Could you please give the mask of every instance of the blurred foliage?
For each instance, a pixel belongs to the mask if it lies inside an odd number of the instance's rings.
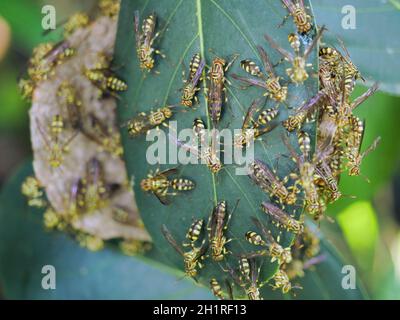
[[[342,211],[340,213],[337,217],[338,222],[341,227],[349,245],[353,252],[354,252],[360,267],[365,268],[373,263],[378,237],[378,223],[374,209],[370,203],[366,201],[357,201],[346,208]]]

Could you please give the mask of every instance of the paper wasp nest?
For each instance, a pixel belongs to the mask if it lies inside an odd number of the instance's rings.
[[[71,204],[70,194],[73,183],[85,177],[87,162],[94,158],[98,159],[104,168],[104,183],[121,185],[120,189],[99,209],[80,214],[72,223],[72,228],[105,239],[118,238],[150,241],[150,237],[142,224],[121,156],[108,152],[97,143],[72,126],[66,109],[57,93],[61,83],[68,83],[75,89],[81,102],[81,121],[87,121],[87,115],[91,113],[107,127],[112,128],[112,132],[117,138],[117,145],[122,153],[122,147],[120,143],[115,111],[116,107],[115,98],[99,98],[99,90],[81,73],[84,68],[93,68],[100,55],[112,57],[117,25],[116,19],[102,16],[84,28],[79,28],[66,39],[72,48],[76,50],[75,54],[53,68],[52,74],[45,80],[38,83],[35,88],[32,98],[32,107],[30,111],[31,136],[34,159],[33,163],[35,174],[40,183],[44,187],[49,201],[53,209],[60,215],[67,213]],[[54,168],[49,163],[49,147],[56,142],[62,147],[72,136],[73,138],[66,146],[68,150],[63,155],[63,160],[61,166]],[[60,134],[58,140],[51,139],[50,125],[55,115],[61,115],[64,120],[64,128]],[[116,209],[122,209],[126,214],[123,220],[116,218]]]

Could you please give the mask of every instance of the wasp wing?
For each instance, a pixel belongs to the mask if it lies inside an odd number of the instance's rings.
[[[261,81],[262,80],[248,78],[239,76],[235,74],[232,74],[232,77],[237,80],[241,81],[251,86],[257,86],[262,88],[267,90],[265,82]]]
[[[264,34],[264,37],[271,47],[278,51],[278,52],[288,60],[291,62],[293,62],[294,58],[294,56],[289,52],[278,45],[268,34]]]
[[[165,238],[169,243],[177,252],[183,256],[184,254],[183,250],[182,249],[177,243],[176,241],[165,224],[163,224],[161,230]]]
[[[273,66],[266,52],[262,46],[257,46],[257,49],[260,55],[261,59],[263,63],[264,68],[270,75],[274,76],[275,73],[274,70]]]

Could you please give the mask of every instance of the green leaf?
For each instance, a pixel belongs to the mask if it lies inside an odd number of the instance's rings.
[[[392,70],[399,70],[400,66],[400,38],[397,33],[400,28],[400,2],[397,0],[381,1],[369,0],[339,0],[335,1],[325,0],[320,0],[316,1],[312,1],[313,8],[318,25],[325,24],[330,31],[325,36],[325,41],[329,44],[336,43],[336,36],[338,36],[344,41],[345,45],[349,52],[352,60],[358,67],[364,77],[370,82],[375,81],[379,81],[381,90],[394,94],[400,95],[400,74]],[[344,29],[342,26],[342,19],[346,19],[348,12],[345,7],[350,5],[355,9],[356,29]]]
[[[180,99],[182,61],[187,66],[193,54],[199,51],[209,64],[214,55],[208,49],[212,49],[218,56],[227,58],[235,53],[240,54],[239,60],[248,58],[260,62],[256,47],[262,44],[275,64],[281,57],[266,42],[263,36],[266,32],[287,50],[291,50],[287,40],[288,33],[295,31],[292,23],[287,22],[283,28],[277,28],[287,12],[278,1],[255,0],[250,6],[244,1],[213,0],[148,1],[122,1],[115,53],[115,65],[123,67],[118,70],[119,76],[128,82],[128,90],[122,97],[118,110],[120,122],[124,122],[139,112],[148,112],[156,107],[178,104]],[[161,232],[161,225],[165,223],[178,242],[182,243],[193,218],[207,219],[217,201],[226,200],[230,209],[241,198],[226,235],[234,240],[227,245],[230,251],[237,253],[258,249],[244,241],[245,232],[255,229],[249,217],[257,216],[267,225],[267,220],[260,208],[261,202],[266,200],[266,195],[250,181],[249,177],[235,175],[235,165],[228,165],[216,175],[212,175],[205,165],[191,165],[181,166],[181,175],[196,181],[196,188],[192,192],[172,197],[172,205],[164,206],[153,196],[142,192],[140,182],[150,170],[155,170],[158,165],[149,165],[146,159],[146,151],[151,143],[146,141],[144,136],[133,139],[128,138],[126,130],[121,130],[128,173],[134,177],[134,189],[138,206],[145,225],[152,237],[156,248],[149,257],[179,269],[183,269],[182,257],[167,243]],[[160,42],[155,45],[168,57],[164,60],[157,59],[156,68],[159,74],[143,74],[138,67],[133,23],[135,10],[140,10],[141,20],[155,10],[159,19],[158,30],[162,31]],[[241,129],[243,116],[253,99],[261,97],[264,91],[256,88],[240,89],[239,84],[231,79],[234,84],[227,89],[228,99],[219,128]],[[280,136],[286,131],[280,126],[255,144],[255,157],[264,161],[272,168],[277,169],[277,175],[282,178],[288,175],[294,162],[280,155],[288,153]],[[318,85],[315,77],[310,77],[304,85],[298,86],[289,83],[288,106],[293,108],[317,93]],[[200,117],[210,125],[204,95],[202,90],[199,95],[200,103],[194,110],[176,113],[173,120],[177,120],[179,129],[191,128],[194,117]],[[221,266],[208,259],[205,268],[201,270],[199,281],[208,287],[211,276],[221,280],[228,276],[221,271]],[[277,265],[266,261],[262,265],[261,280],[267,280],[277,271]],[[291,243],[293,235],[287,232],[280,232],[281,244],[285,247]],[[245,75],[237,61],[227,73]],[[276,69],[278,74],[285,78],[286,63],[282,63]],[[281,104],[279,120],[287,119],[288,110]],[[237,266],[237,258],[231,255],[226,258],[230,265]],[[310,57],[310,62],[316,65],[317,49],[315,47]],[[269,222],[268,227],[276,235],[279,230]],[[300,214],[301,209],[287,208],[290,213]],[[160,169],[170,168],[177,165],[163,165]],[[312,133],[314,128],[308,127],[308,131]],[[273,100],[267,105],[274,106]],[[169,131],[162,126],[160,130]]]
[[[25,198],[21,195],[20,187],[26,176],[33,174],[32,167],[30,162],[21,168],[10,180],[5,186],[0,196],[0,286],[6,299],[210,299],[211,295],[208,291],[194,286],[187,281],[179,281],[169,272],[161,271],[153,265],[149,265],[143,258],[130,257],[123,255],[114,246],[108,245],[104,250],[97,252],[91,252],[82,248],[70,237],[58,232],[46,232],[43,227],[42,220],[42,212],[27,206]],[[40,286],[43,276],[41,272],[43,265],[53,265],[56,270],[56,290],[45,290]]]

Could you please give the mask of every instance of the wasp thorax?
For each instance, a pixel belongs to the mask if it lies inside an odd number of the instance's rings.
[[[142,189],[142,190],[146,191],[150,191],[152,188],[152,179],[143,179],[140,184],[140,185]]]

